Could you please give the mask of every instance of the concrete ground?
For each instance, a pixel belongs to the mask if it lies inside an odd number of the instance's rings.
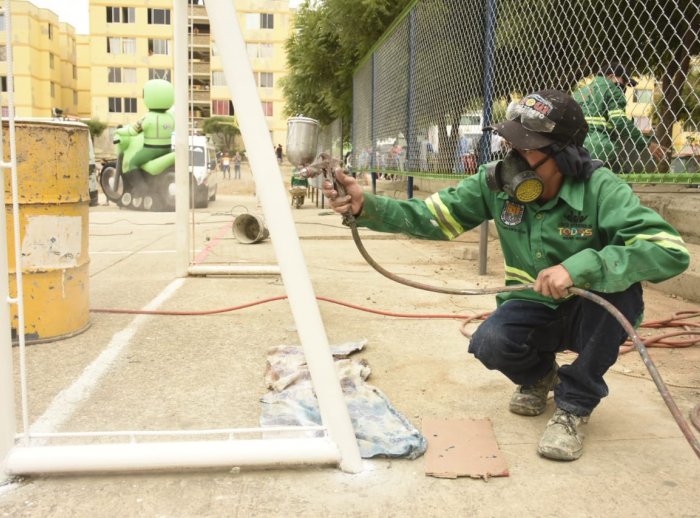
[[[358,357],[369,361],[371,382],[419,429],[424,418],[491,418],[497,441],[509,465],[510,476],[488,480],[431,478],[424,475],[424,460],[364,460],[364,471],[353,476],[332,468],[212,470],[163,473],[17,478],[0,487],[0,515],[16,517],[201,517],[368,516],[372,517],[493,516],[697,516],[700,463],[681,434],[636,352],[623,355],[606,376],[611,391],[586,426],[585,454],[575,463],[554,462],[538,457],[535,445],[553,409],[551,401],[544,416],[525,418],[508,413],[507,404],[513,387],[502,375],[487,370],[466,352],[467,341],[459,331],[459,320],[421,320],[383,316],[319,302],[330,343],[367,338],[368,344]],[[29,422],[53,431],[204,429],[258,426],[267,348],[299,341],[287,301],[276,301],[237,311],[207,316],[144,316],[92,313],[90,329],[76,337],[27,347]],[[228,307],[286,294],[279,277],[223,277],[189,278],[174,290],[175,243],[174,215],[131,212],[104,205],[90,209],[90,307],[142,309],[170,286],[174,291],[159,309],[197,311]],[[307,199],[304,207],[292,212],[316,294],[377,310],[405,313],[472,315],[495,309],[493,296],[458,297],[410,289],[381,277],[363,261],[338,216]],[[424,242],[362,230],[368,252],[390,271],[424,282],[453,287],[502,286],[502,261],[496,240],[489,243],[489,275],[477,276],[478,234],[472,232],[451,243]],[[248,170],[241,181],[222,181],[217,199],[207,210],[197,210],[193,224],[195,255],[205,262],[275,264],[271,241],[250,245],[238,244],[228,230],[235,215],[245,210],[259,213]],[[650,350],[684,416],[700,401],[700,348]],[[699,304],[650,288],[646,290],[646,320],[665,318],[680,310],[700,311]],[[99,360],[102,371],[85,370]],[[572,361],[572,354],[561,354],[560,362]]]

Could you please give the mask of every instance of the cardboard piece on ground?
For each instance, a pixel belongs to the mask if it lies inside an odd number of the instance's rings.
[[[424,419],[422,425],[422,431],[428,442],[428,448],[426,453],[425,468],[426,475],[442,478],[455,478],[462,476],[487,479],[491,477],[502,476],[509,476],[508,467],[498,447],[490,419],[456,419],[452,420],[436,419]]]

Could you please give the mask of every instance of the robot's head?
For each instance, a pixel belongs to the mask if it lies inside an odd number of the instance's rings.
[[[174,104],[174,89],[172,84],[166,80],[158,79],[154,79],[146,82],[143,91],[145,105],[150,110],[167,110]]]

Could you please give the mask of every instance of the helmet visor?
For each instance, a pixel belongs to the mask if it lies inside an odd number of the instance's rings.
[[[511,102],[506,109],[506,119],[513,121],[518,120],[523,127],[531,131],[542,133],[550,133],[554,130],[556,123],[540,112],[535,109],[520,102]]]

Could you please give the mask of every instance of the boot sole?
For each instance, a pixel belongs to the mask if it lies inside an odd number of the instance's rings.
[[[572,452],[565,452],[559,449],[553,448],[542,447],[538,447],[537,451],[540,455],[544,457],[552,460],[567,461],[573,461],[579,459],[582,455],[582,449]]]

